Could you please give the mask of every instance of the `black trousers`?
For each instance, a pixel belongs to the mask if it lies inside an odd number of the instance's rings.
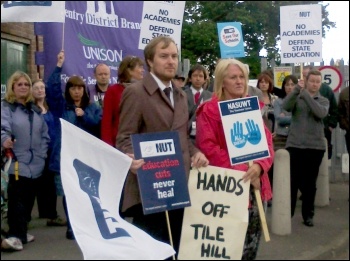
[[[165,212],[162,212],[145,215],[143,213],[142,206],[141,204],[137,204],[127,211],[129,216],[133,216],[133,224],[147,233],[157,240],[170,244],[170,240],[167,225]],[[181,233],[183,217],[184,208],[168,211],[170,225],[171,229],[173,245],[175,251],[177,256],[179,250],[179,246],[181,237]]]
[[[290,166],[291,188],[291,214],[292,218],[294,215],[297,199],[298,188],[302,193],[303,197],[302,204],[302,216],[305,221],[308,218],[312,218],[314,215],[314,204],[316,192],[316,183],[320,167],[324,153],[322,150],[308,149],[290,148],[286,148],[289,152],[290,156]]]
[[[46,169],[45,169],[41,177],[37,179],[39,183],[40,183],[37,194],[37,200],[39,216],[41,218],[55,219],[57,216],[57,198],[55,182],[54,177],[54,173],[50,172]]]
[[[328,129],[330,128],[324,128],[324,131],[325,137],[327,141],[328,157],[328,159],[331,159],[332,157],[332,132]]]
[[[65,194],[62,199],[62,203],[64,208],[64,210],[66,217],[67,227],[67,231],[72,231],[72,227],[70,222],[68,210],[66,198]]]
[[[31,219],[31,214],[34,204],[35,198],[38,188],[39,183],[37,179],[33,179],[19,176],[19,180],[15,180],[15,176],[13,174],[9,175],[8,194],[8,222],[9,228],[8,237],[16,237],[20,239],[23,243],[27,243],[27,226]]]
[[[345,135],[346,147],[349,154],[350,152],[350,133],[348,130]]]

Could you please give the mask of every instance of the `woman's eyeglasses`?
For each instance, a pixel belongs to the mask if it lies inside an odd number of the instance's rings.
[[[33,87],[33,90],[37,91],[38,90],[45,90],[45,86],[37,86],[39,87],[35,86],[37,87]]]
[[[23,86],[27,86],[27,87],[31,85],[28,83],[19,83],[16,85],[20,87]]]

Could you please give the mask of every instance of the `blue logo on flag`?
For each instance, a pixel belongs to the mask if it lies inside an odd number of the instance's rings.
[[[97,223],[103,238],[108,239],[116,238],[125,236],[126,238],[131,236],[123,229],[116,226],[118,223],[116,219],[110,215],[109,211],[102,208],[101,203],[99,196],[99,184],[101,175],[99,171],[96,170],[77,159],[73,160],[73,165],[78,175],[80,187],[89,197],[91,201]]]

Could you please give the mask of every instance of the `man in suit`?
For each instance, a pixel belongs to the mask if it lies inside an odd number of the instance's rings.
[[[94,85],[89,85],[87,86],[87,90],[90,100],[91,103],[95,103],[96,105],[102,109],[103,109],[103,102],[105,94],[107,90],[110,85],[110,67],[103,63],[101,63],[96,65],[94,69],[94,75],[96,80],[96,84]],[[97,136],[95,137],[101,138],[101,121],[95,129],[93,133]]]
[[[120,108],[120,120],[119,129],[117,137],[117,148],[126,153],[133,154],[133,151],[130,134],[169,131],[178,131],[185,167],[187,178],[188,177],[191,165],[196,168],[207,166],[209,162],[205,156],[190,141],[187,130],[188,118],[188,109],[186,96],[183,91],[175,87],[171,80],[173,79],[177,71],[178,61],[178,49],[173,39],[169,37],[161,36],[152,39],[147,45],[144,50],[144,54],[149,73],[146,74],[142,80],[131,85],[126,88],[123,93]],[[124,197],[122,209],[125,215],[133,217],[133,224],[140,228],[158,240],[169,243],[169,238],[165,213],[161,212],[147,215],[143,214],[139,188],[136,174],[130,172],[127,177],[124,189]],[[176,209],[168,212],[170,221],[173,241],[175,251],[178,252],[180,239],[183,215],[183,209]],[[163,90],[169,90],[169,98]]]
[[[189,118],[188,128],[191,140],[195,145],[196,129],[196,110],[199,105],[205,101],[211,99],[213,93],[203,88],[203,87],[207,80],[207,72],[204,66],[200,65],[201,64],[196,64],[189,70],[188,75],[188,81],[187,86],[184,90],[187,95]]]

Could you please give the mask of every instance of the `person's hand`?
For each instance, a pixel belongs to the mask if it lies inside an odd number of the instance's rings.
[[[333,130],[333,128],[331,127],[329,127],[329,131],[332,132]]]
[[[4,147],[2,148],[8,149],[12,149],[15,141],[17,140],[12,140],[10,136],[9,138],[8,138],[4,141],[2,145]]]
[[[279,116],[281,117],[285,117],[286,116],[285,113],[282,112],[282,114],[281,112]]]
[[[130,171],[135,174],[136,174],[137,170],[145,164],[145,163],[144,159],[141,159],[137,160],[133,159],[132,162],[131,166],[130,167]]]
[[[62,67],[63,64],[65,59],[64,52],[62,49],[59,54],[57,56],[57,67]]]
[[[256,179],[253,181],[251,181],[251,185],[255,188],[254,189],[260,190],[260,179]]]
[[[301,88],[302,91],[305,87],[305,81],[303,79],[299,79],[298,82],[298,84]]]
[[[253,163],[252,166],[250,166],[246,173],[243,176],[243,181],[246,182],[249,180],[250,180],[250,182],[253,186],[256,189],[260,189],[260,175],[262,170],[261,166],[257,163]]]
[[[136,174],[137,170],[145,164],[145,163],[144,159],[135,160],[134,158],[134,154],[125,153],[127,154],[125,155],[128,155],[131,159],[132,157],[132,163],[130,167],[130,171],[134,174]]]
[[[79,117],[84,115],[84,110],[80,108],[75,108],[76,117],[77,115]]]
[[[199,151],[191,157],[191,166],[195,168],[199,168],[208,166],[209,162],[209,161],[202,152]]]

